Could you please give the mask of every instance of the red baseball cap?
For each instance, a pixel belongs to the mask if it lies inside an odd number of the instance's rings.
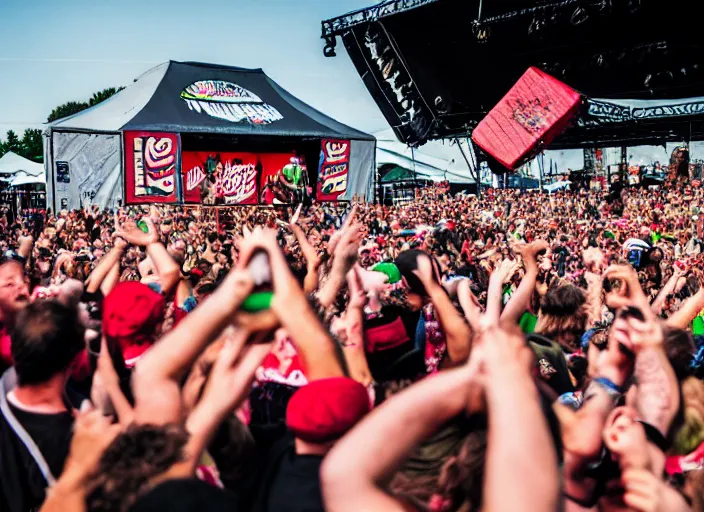
[[[146,285],[135,281],[129,281],[118,284],[104,300],[102,330],[109,342],[115,342],[121,347],[126,364],[131,367],[130,361],[140,356],[152,345],[157,327],[164,320],[165,300],[163,295],[155,291]]]
[[[295,392],[288,403],[286,415],[286,423],[289,430],[298,438],[311,443],[323,443],[335,440],[341,437],[370,411],[370,399],[366,388],[359,383],[344,376],[313,381]]]

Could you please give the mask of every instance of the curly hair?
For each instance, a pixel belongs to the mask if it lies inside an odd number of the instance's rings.
[[[184,460],[184,448],[188,440],[188,434],[181,425],[169,425],[161,426],[132,424],[114,440],[101,457],[96,487],[87,499],[88,510],[98,510],[110,512],[127,512],[138,499],[149,491],[154,478],[166,472],[175,464]]]

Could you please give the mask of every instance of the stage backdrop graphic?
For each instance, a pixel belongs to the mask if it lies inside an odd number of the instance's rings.
[[[259,155],[255,153],[235,152],[199,152],[183,151],[182,156],[182,166],[183,198],[185,203],[196,203],[208,205],[248,205],[257,204],[258,194],[258,175],[261,167]]]
[[[317,199],[320,201],[337,201],[347,190],[348,178],[350,159],[350,141],[343,140],[323,139],[321,143],[321,153],[319,165],[318,184]]]
[[[260,204],[294,204],[300,202],[307,191],[308,179],[306,166],[302,157],[297,157],[293,154],[279,153],[261,153],[259,157],[261,165],[260,196]]]
[[[126,203],[173,203],[178,201],[177,185],[180,148],[180,135],[172,133],[152,132],[124,132],[125,173],[126,187]]]

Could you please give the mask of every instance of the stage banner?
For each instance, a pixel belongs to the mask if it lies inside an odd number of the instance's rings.
[[[140,203],[172,203],[178,201],[176,180],[179,175],[180,138],[178,134],[155,132],[124,132],[125,197],[127,204]]]
[[[206,205],[248,205],[257,204],[258,188],[257,178],[260,167],[259,157],[256,153],[233,152],[197,152],[183,151],[182,156],[182,168],[183,198],[185,203],[194,203]]]
[[[321,145],[321,154],[319,164],[317,195],[318,201],[337,201],[339,197],[346,192],[350,160],[350,141],[340,140],[323,139]]]
[[[261,164],[260,204],[298,204],[308,193],[308,186],[309,182],[307,170],[304,159],[293,154],[279,154],[263,153],[259,155]]]

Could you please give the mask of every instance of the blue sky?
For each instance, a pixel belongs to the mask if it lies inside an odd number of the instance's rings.
[[[167,60],[190,60],[245,67],[261,67],[276,81],[299,98],[340,121],[370,133],[386,129],[388,125],[371,98],[338,39],[338,57],[330,59],[323,56],[323,42],[320,38],[322,20],[373,4],[378,0],[211,0],[207,1],[161,0],[0,0],[0,138],[4,139],[7,129],[13,129],[20,135],[28,127],[40,128],[53,107],[68,101],[87,101],[93,92],[112,86],[127,85],[149,68]],[[632,148],[634,164],[667,159],[674,143],[664,147]],[[558,156],[562,166],[575,168],[581,165],[581,151]],[[704,158],[704,144],[693,146],[692,158]]]
[[[337,58],[324,58],[320,21],[372,4],[375,0],[213,0],[206,1],[155,0],[0,0],[0,139],[9,128],[21,133],[25,128],[40,126],[54,107],[68,101],[86,101],[92,93],[110,86],[126,85],[152,66],[167,60],[190,60],[246,67],[261,67],[277,82],[299,98],[344,123],[372,133],[388,127],[339,41]]]

